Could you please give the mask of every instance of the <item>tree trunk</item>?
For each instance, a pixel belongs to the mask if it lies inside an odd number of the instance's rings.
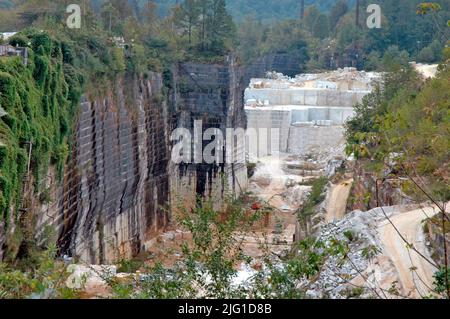
[[[301,0],[300,16],[301,19],[304,19],[305,11],[305,0]]]
[[[356,16],[355,23],[358,28],[360,25],[360,0],[356,0]]]

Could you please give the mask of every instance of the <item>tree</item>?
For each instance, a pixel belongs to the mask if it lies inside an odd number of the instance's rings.
[[[139,0],[129,0],[130,6],[131,9],[133,14],[137,19],[141,20],[142,17],[140,12]]]
[[[383,64],[386,70],[397,70],[401,68],[401,67],[405,67],[408,66],[409,60],[409,56],[408,52],[404,50],[402,51],[400,50],[398,46],[389,46],[385,52],[383,58]]]
[[[424,3],[420,3],[417,7],[417,14],[422,16],[427,15],[431,15],[434,23],[440,35],[442,40],[448,40],[449,30],[448,26],[450,26],[450,20],[444,21],[438,14],[442,9],[441,5],[437,3],[433,2],[426,2]]]
[[[305,15],[305,1],[303,0],[301,0],[300,7],[300,17],[302,21]]]
[[[148,33],[152,35],[155,30],[155,28],[157,24],[158,19],[157,10],[157,6],[154,0],[147,0],[147,3],[144,9],[144,11],[142,15],[142,20],[148,27]]]
[[[313,35],[318,38],[322,39],[326,38],[329,34],[329,28],[328,21],[329,21],[326,15],[322,14],[320,14],[316,20],[316,21],[313,27]]]
[[[133,11],[128,1],[129,0],[110,0],[110,1],[113,6],[117,11],[119,15],[120,19],[125,19],[131,16],[133,16]]]
[[[215,52],[221,52],[226,48],[226,44],[234,38],[235,34],[235,26],[231,16],[228,12],[226,8],[226,4],[225,0],[213,0],[212,3],[211,12],[208,18],[208,34],[210,49]]]
[[[424,47],[419,53],[417,57],[417,60],[420,62],[431,63],[435,61],[435,57],[432,49],[430,48],[432,47]]]
[[[189,44],[193,43],[192,42],[192,37],[194,30],[198,25],[200,20],[200,8],[198,0],[185,0],[182,4],[175,9],[175,22],[178,27],[182,29],[188,34]]]
[[[238,48],[239,54],[242,59],[244,63],[251,63],[255,59],[261,55],[261,51],[263,46],[264,39],[263,38],[265,30],[264,26],[261,22],[256,20],[252,17],[247,17],[244,22],[240,23],[238,30],[239,46]]]
[[[103,23],[106,28],[107,28],[109,32],[112,32],[113,24],[114,22],[118,20],[118,13],[111,1],[107,1],[109,2],[104,3],[101,9],[101,15],[103,19]]]
[[[300,69],[304,69],[306,64],[309,59],[308,50],[308,43],[306,40],[306,36],[301,24],[296,21],[283,21],[272,26],[267,32],[264,43],[264,49],[261,51],[265,53],[274,52],[289,52],[290,55],[298,61],[300,65]]]
[[[320,13],[320,12],[316,6],[314,5],[312,6],[310,6],[306,9],[304,21],[306,27],[312,34],[314,26],[318,17],[319,17]]]
[[[356,5],[355,12],[356,16],[355,23],[356,27],[359,27],[360,25],[360,0],[356,0]]]
[[[345,0],[339,0],[333,7],[330,12],[329,18],[330,22],[330,28],[332,28],[332,29],[336,27],[341,17],[345,15],[348,11],[348,7]]]
[[[205,50],[206,46],[207,36],[207,21],[210,10],[212,0],[198,0],[200,13],[200,36],[201,50]]]

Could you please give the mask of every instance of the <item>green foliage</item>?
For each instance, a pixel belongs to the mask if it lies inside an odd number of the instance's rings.
[[[266,269],[257,273],[249,290],[249,294],[250,298],[263,299],[300,299],[305,298],[305,289],[299,286],[303,279],[311,280],[319,274],[327,258],[331,255],[332,251],[322,242],[309,237],[293,246],[294,253],[285,258],[281,263],[275,263],[268,258],[265,261]]]
[[[144,264],[142,261],[138,260],[121,260],[120,262],[119,260],[117,271],[120,273],[134,273],[136,272],[144,266]]]
[[[347,123],[347,153],[352,153],[358,158],[371,160],[380,173],[390,171],[401,176],[420,178],[421,182],[435,199],[445,201],[450,200],[450,194],[448,188],[448,164],[450,160],[450,140],[448,131],[450,100],[449,69],[443,65],[440,73],[436,78],[423,83],[415,72],[408,68],[401,69],[387,75],[383,89],[378,89],[364,99],[363,103],[355,108],[356,116]],[[403,183],[404,191],[412,195],[423,197],[424,195],[411,180]]]
[[[329,21],[327,16],[323,14],[320,14],[316,19],[312,29],[312,34],[317,38],[322,39],[326,38],[329,34],[330,30]]]
[[[312,188],[311,192],[305,202],[302,206],[298,213],[298,216],[301,220],[307,216],[312,216],[315,212],[315,207],[319,204],[325,199],[324,190],[329,180],[325,177],[321,177],[317,179],[312,183]]]
[[[287,52],[298,60],[300,64],[300,68],[303,70],[308,59],[308,44],[300,23],[296,21],[283,21],[272,26],[268,29],[265,43],[260,53]]]
[[[355,22],[355,10],[349,10],[342,1],[335,4],[326,20],[324,14],[314,7],[309,7],[303,20],[304,27],[314,37],[307,42],[311,47],[316,39],[322,40],[315,49],[315,55],[311,55],[312,61],[308,64],[314,69],[336,67],[331,61],[331,56],[336,57],[335,61],[338,67],[351,66],[372,70],[385,70],[390,69],[395,65],[406,65],[411,58],[426,62],[439,62],[441,57],[441,51],[449,37],[450,30],[446,25],[450,17],[450,8],[448,2],[444,1],[438,3],[424,3],[425,7],[434,9],[426,9],[427,14],[418,14],[417,6],[421,1],[402,0],[398,1],[382,0],[378,3],[382,9],[382,27],[378,29],[370,29],[365,27],[365,15],[361,13],[359,27]],[[324,40],[323,39],[328,36],[327,25],[334,37]],[[378,52],[378,57],[373,53]],[[441,8],[436,10],[435,6]]]
[[[247,170],[248,178],[254,177],[252,176],[254,175],[257,164],[255,163],[248,163],[247,166]]]
[[[356,240],[357,238],[353,231],[349,230],[347,230],[343,233],[344,235],[344,236],[348,241],[352,242]]]
[[[123,283],[111,282],[116,297],[124,297],[124,293],[132,298],[229,298],[237,296],[239,292],[233,289],[231,283],[237,272],[235,266],[247,260],[241,250],[241,241],[234,233],[247,230],[261,217],[257,213],[249,218],[243,213],[242,204],[239,200],[235,201],[229,199],[227,208],[225,212],[214,211],[212,202],[200,202],[192,211],[188,210],[185,205],[179,207],[180,211],[179,224],[193,235],[193,245],[184,244],[182,248],[183,255],[182,262],[177,263],[174,267],[168,269],[159,264],[153,267],[144,267],[143,274],[137,282],[129,283]],[[130,292],[126,287],[138,286]]]
[[[213,208],[213,202],[207,202],[196,208],[192,213],[186,211],[181,224],[193,234],[194,247],[184,246],[183,250],[186,260],[186,264],[191,268],[187,271],[193,279],[205,289],[205,297],[225,298],[230,297],[228,290],[231,284],[233,278],[236,274],[235,265],[246,260],[240,248],[240,240],[233,234],[239,229],[243,231],[247,230],[261,217],[257,214],[253,215],[251,218],[247,219],[242,210],[242,206],[239,202],[229,200],[229,205],[224,216],[219,212]],[[200,269],[196,269],[195,265],[200,263]],[[209,277],[210,280],[206,280],[205,275]]]
[[[340,19],[348,12],[349,8],[345,0],[340,0],[336,2],[336,3],[332,8],[330,12],[330,19],[329,23],[331,28],[334,29],[337,25]]]
[[[398,46],[389,46],[386,50],[382,59],[383,66],[385,71],[390,70],[394,70],[399,69],[403,67],[407,67],[409,62],[409,56],[408,52],[404,50],[402,51],[400,50]]]
[[[422,49],[419,53],[416,59],[420,62],[429,63],[433,63],[440,62],[442,58],[442,53],[443,47],[439,41],[435,40],[428,46]]]
[[[67,87],[61,67],[62,63],[61,56],[52,55],[53,51],[58,48],[59,44],[50,40],[49,34],[30,32],[27,37],[32,44],[29,65],[25,68],[19,58],[0,61],[0,85],[1,89],[0,102],[4,106],[9,115],[0,119],[0,129],[5,141],[4,152],[0,176],[7,181],[6,186],[1,189],[3,200],[1,210],[2,216],[8,216],[10,209],[19,209],[15,204],[20,196],[21,182],[26,171],[28,152],[27,142],[33,142],[33,152],[32,157],[33,171],[37,185],[50,162],[50,158],[57,159],[57,163],[62,169],[65,159],[58,154],[70,132],[68,128],[60,129],[72,121],[70,117],[72,113],[70,109],[71,103],[67,95]]]
[[[434,62],[435,60],[434,54],[432,49],[429,47],[425,47],[427,48],[423,48],[418,55],[417,59],[419,62],[430,63]]]
[[[313,238],[308,238],[294,245],[292,251],[287,253],[282,259],[274,258],[263,242],[260,249],[267,252],[261,260],[263,266],[260,270],[256,270],[247,281],[238,284],[232,282],[237,274],[236,266],[243,263],[250,263],[251,259],[243,254],[241,249],[242,241],[237,234],[246,233],[251,226],[259,219],[260,215],[246,217],[243,213],[244,206],[240,200],[234,201],[229,199],[230,206],[226,211],[225,215],[213,209],[212,204],[207,202],[197,206],[190,212],[184,207],[179,208],[185,211],[179,218],[179,222],[185,226],[186,230],[190,231],[193,237],[192,245],[185,245],[183,249],[183,256],[173,267],[166,267],[158,263],[154,267],[143,266],[138,278],[130,277],[127,281],[110,280],[114,298],[141,298],[145,299],[190,298],[249,298],[258,299],[277,298],[281,299],[305,297],[305,289],[302,285],[305,279],[313,281],[321,272],[324,264],[329,257],[345,258],[347,251],[347,246],[336,240],[326,244]]]
[[[17,34],[12,37],[8,41],[10,45],[15,47],[17,46],[22,47],[26,47],[28,44],[29,39],[20,34]]]
[[[251,15],[256,17],[261,21],[265,23],[271,23],[286,19],[298,19],[300,12],[300,1],[296,0],[280,0],[258,1],[226,0],[230,12],[235,20],[239,22],[245,21],[246,18]],[[324,12],[329,10],[334,4],[336,0],[305,0],[305,5],[308,6],[315,4]],[[176,2],[176,0],[156,0],[159,12],[161,16],[168,15],[172,7]],[[353,6],[354,0],[350,0],[350,2]],[[145,0],[141,0],[142,4]]]
[[[434,274],[434,288],[437,293],[445,293],[450,289],[447,285],[448,282],[450,282],[450,268],[446,270],[443,266]],[[446,276],[447,274],[447,278],[446,280]]]
[[[433,12],[437,12],[441,10],[441,6],[437,3],[427,2],[423,3],[420,3],[417,8],[417,14],[422,15],[424,15]]]
[[[24,271],[17,269],[11,269],[7,264],[0,264],[0,299],[59,299],[63,298],[72,299],[79,296],[77,291],[67,288],[65,284],[68,277],[65,265],[60,262],[55,260],[56,247],[52,246],[46,251],[39,253],[34,257],[35,261]]]
[[[128,72],[139,74],[147,71],[148,61],[146,57],[146,49],[141,45],[132,45],[128,51],[117,47],[111,43],[109,37],[100,31],[90,32],[88,30],[66,34],[67,30],[57,25],[52,28],[52,33],[29,28],[11,38],[11,44],[27,45],[29,52],[28,66],[24,66],[20,57],[0,58],[0,104],[7,114],[0,119],[1,154],[0,163],[0,179],[2,183],[0,190],[0,218],[8,223],[10,214],[17,216],[24,178],[27,173],[29,142],[33,143],[31,157],[31,171],[36,191],[44,202],[48,200],[41,182],[51,164],[56,167],[58,177],[62,178],[65,164],[69,154],[69,142],[73,127],[74,119],[80,103],[82,92],[89,94],[98,94],[103,82],[107,83],[119,73]],[[97,88],[92,93],[91,87]]]
[[[375,90],[364,98],[362,103],[355,105],[355,116],[346,123],[347,154],[353,154],[358,158],[370,158],[372,154],[371,150],[378,145],[381,137],[380,119],[395,107],[397,98],[401,102],[401,97],[395,98],[399,95],[411,97],[420,87],[420,81],[418,75],[409,66],[400,70],[401,65],[394,65],[394,71],[387,73],[383,80],[383,89],[376,87]]]
[[[174,15],[174,20],[177,25],[183,32],[183,36],[187,36],[188,40],[188,46],[193,54],[199,56],[206,55],[207,58],[210,55],[222,55],[232,48],[236,32],[236,28],[230,15],[227,10],[225,0],[185,0],[179,7],[175,8]]]

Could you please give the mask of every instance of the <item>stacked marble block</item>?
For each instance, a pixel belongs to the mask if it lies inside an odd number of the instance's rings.
[[[277,144],[279,152],[302,155],[313,149],[333,147],[343,142],[344,134],[343,124],[354,115],[353,105],[361,102],[370,91],[358,90],[353,91],[324,88],[307,88],[283,87],[281,82],[279,87],[263,88],[248,88],[245,93],[245,101],[252,101],[254,105],[246,105],[249,131],[256,130],[258,134],[258,143],[247,142],[247,150],[249,158],[258,158],[273,154]],[[261,141],[265,139],[265,131],[273,131],[274,129],[279,131],[278,138],[275,133],[268,136],[269,146],[265,148]]]

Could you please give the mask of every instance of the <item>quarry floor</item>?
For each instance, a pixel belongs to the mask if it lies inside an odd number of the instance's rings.
[[[278,255],[290,250],[295,238],[297,218],[296,212],[311,187],[297,185],[310,177],[287,173],[282,168],[289,156],[281,155],[276,157],[266,157],[259,160],[254,175],[250,180],[248,192],[262,206],[270,207],[271,214],[257,222],[252,229],[236,233],[236,240],[240,241],[244,255],[254,258],[255,267],[259,266],[259,261],[267,252]],[[153,265],[157,261],[168,267],[172,265],[181,258],[182,245],[192,243],[192,234],[174,228],[146,244],[146,264]],[[236,265],[238,269],[246,271],[244,265]]]
[[[423,221],[439,212],[433,207],[410,209],[402,207],[392,211],[387,218],[380,213],[373,215],[363,212],[358,212],[346,215],[345,206],[353,180],[345,178],[339,182],[328,184],[328,200],[325,206],[325,218],[324,225],[338,225],[343,230],[334,230],[335,235],[353,224],[357,230],[373,237],[380,252],[366,267],[358,270],[362,273],[354,275],[350,285],[367,288],[378,292],[380,298],[419,298],[430,295],[433,285],[433,274],[437,269],[406,244],[402,237],[422,255],[432,260],[424,239]],[[251,277],[262,266],[262,258],[267,252],[275,256],[280,256],[291,249],[295,239],[297,220],[296,212],[305,199],[311,187],[302,185],[306,179],[316,178],[320,172],[320,166],[314,171],[297,170],[287,169],[293,162],[298,163],[299,159],[290,155],[281,155],[276,157],[261,158],[250,181],[249,192],[254,194],[259,202],[271,207],[273,212],[268,221],[245,233],[237,233],[236,238],[241,241],[244,254],[253,258],[250,266],[245,264],[235,265],[238,272],[233,284],[241,284]],[[160,263],[167,267],[182,259],[182,244],[192,244],[192,234],[174,228],[147,243],[147,252],[141,258],[146,264],[151,266]],[[93,278],[87,288],[86,297],[108,297],[108,290],[99,278]],[[364,216],[368,227],[361,227],[357,214]],[[394,283],[398,294],[389,291]],[[347,284],[335,283],[338,288]],[[131,274],[118,274],[118,276],[127,276]],[[317,289],[324,289],[323,285]]]

